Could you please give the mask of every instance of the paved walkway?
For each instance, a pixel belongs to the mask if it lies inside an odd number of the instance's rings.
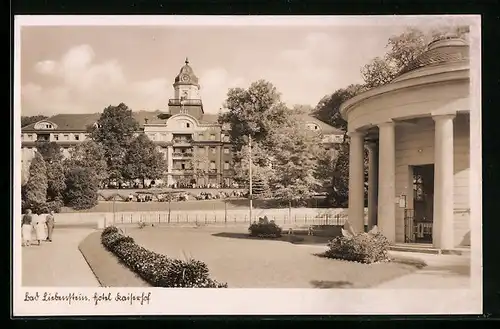
[[[76,228],[55,228],[52,243],[46,242],[42,242],[41,246],[34,245],[29,247],[22,247],[22,286],[37,286],[41,287],[46,286],[71,287],[98,287],[99,284],[78,248],[79,243],[89,234],[93,231],[92,229]]]
[[[377,286],[374,288],[385,289],[465,289],[469,288],[471,284],[470,275],[470,256],[438,255],[419,253],[397,252],[394,251],[390,253],[396,256],[418,258],[424,260],[428,266],[414,273],[400,277]]]

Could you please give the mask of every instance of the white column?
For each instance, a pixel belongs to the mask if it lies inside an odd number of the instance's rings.
[[[364,232],[364,158],[364,134],[360,132],[351,132],[347,134],[350,136],[349,153],[349,174],[348,219],[354,230],[358,233]]]
[[[167,173],[168,171],[167,178],[167,184],[172,184],[173,182],[172,178],[173,164],[173,148],[170,144],[168,147],[167,145]]]
[[[368,231],[375,225],[377,225],[377,221],[378,185],[378,146],[376,142],[371,142],[367,144],[369,152],[369,162],[368,185]]]
[[[453,136],[453,123],[454,115],[433,116],[435,123],[435,156],[434,188],[433,223],[434,221],[433,242],[434,247],[442,249],[452,249],[454,245],[453,211],[454,193],[454,159]]]
[[[379,125],[379,164],[378,168],[379,172],[378,179],[378,210],[377,217],[379,229],[391,243],[395,243],[396,233],[396,226],[395,181],[395,128],[393,122],[387,122]]]

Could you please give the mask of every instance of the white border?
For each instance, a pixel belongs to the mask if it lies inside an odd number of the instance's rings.
[[[20,228],[18,218],[14,219],[13,256],[14,271],[13,282],[13,316],[82,315],[199,315],[254,314],[271,315],[374,314],[482,314],[482,247],[481,168],[481,110],[480,15],[386,16],[277,16],[134,16],[19,16],[15,16],[14,125],[14,163],[20,163],[21,148],[20,137],[20,36],[21,26],[200,26],[247,25],[258,26],[326,26],[409,25],[420,25],[425,18],[425,24],[441,25],[444,18],[450,18],[463,24],[469,24],[471,28],[471,145],[470,151],[471,167],[470,174],[471,222],[471,289],[457,290],[399,290],[285,289],[169,289],[151,288],[151,303],[146,306],[102,302],[98,308],[91,303],[23,303],[25,291],[49,292],[63,294],[71,292],[91,295],[95,292],[144,292],[144,289],[113,288],[21,288]],[[14,214],[18,214],[20,207],[20,190],[14,196]],[[14,171],[14,185],[20,188],[20,167]]]

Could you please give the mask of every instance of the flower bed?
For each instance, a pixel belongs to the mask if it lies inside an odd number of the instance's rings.
[[[370,264],[369,263],[381,262],[390,260],[388,252],[390,244],[386,237],[375,229],[370,232],[357,234],[353,232],[350,233],[343,231],[343,236],[336,237],[328,242],[328,249],[323,256],[331,258]]]
[[[209,271],[207,265],[203,262],[191,259],[185,261],[168,258],[167,256],[150,251],[136,244],[133,238],[122,234],[117,227],[108,227],[101,233],[101,241],[105,248],[117,256],[124,264],[150,284],[155,287],[173,287],[196,288],[227,288],[227,284],[218,282],[209,277]]]

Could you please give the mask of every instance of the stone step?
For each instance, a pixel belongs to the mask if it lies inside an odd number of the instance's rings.
[[[455,255],[470,255],[470,248],[458,248],[447,250],[442,249],[434,248],[430,246],[426,246],[404,245],[393,245],[388,248],[393,251],[410,252],[421,253],[432,254]]]

